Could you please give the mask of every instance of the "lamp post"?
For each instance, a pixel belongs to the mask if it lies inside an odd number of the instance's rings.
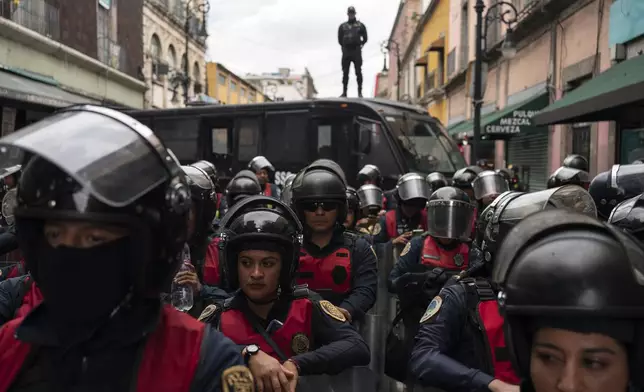
[[[184,104],[187,105],[189,100],[189,88],[191,80],[189,70],[190,66],[189,55],[189,43],[191,35],[190,26],[190,20],[193,16],[192,11],[193,0],[186,0],[185,5],[185,10],[186,14],[184,27],[185,41],[185,62],[183,71],[184,73],[182,83],[183,81],[184,95]],[[207,38],[208,36],[206,25],[206,15],[210,9],[210,4],[208,0],[202,0],[197,6],[197,10],[202,13],[202,23],[197,35],[198,37]]]
[[[486,8],[483,0],[477,0],[475,5],[476,17],[476,39],[475,46],[476,56],[474,66],[474,92],[473,103],[474,107],[473,126],[473,140],[471,146],[471,162],[477,162],[479,158],[479,144],[481,136],[481,111],[483,102],[482,73],[482,66],[487,49],[487,36],[489,25],[494,22],[499,21],[505,24],[508,28],[501,49],[504,58],[512,58],[516,53],[516,48],[512,39],[512,25],[516,22],[518,14],[516,7],[512,3],[505,1],[500,1],[489,6],[484,16],[483,12]],[[508,9],[502,11],[491,15],[490,11],[494,9],[507,5]]]

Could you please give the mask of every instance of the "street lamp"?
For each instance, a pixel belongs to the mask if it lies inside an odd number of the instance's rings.
[[[516,54],[517,50],[513,38],[513,31],[511,27],[517,20],[518,12],[516,8],[512,3],[505,1],[500,1],[489,6],[484,17],[485,4],[483,0],[477,0],[475,5],[476,17],[476,55],[474,67],[474,92],[473,103],[474,107],[473,130],[473,140],[471,144],[471,162],[478,161],[479,144],[481,135],[481,111],[483,102],[482,79],[482,66],[487,48],[487,36],[489,25],[494,22],[499,21],[503,23],[508,27],[504,41],[501,47],[501,51],[504,58],[509,59],[513,58]],[[490,11],[494,9],[507,5],[508,9],[502,11],[491,15]]]
[[[182,82],[184,90],[184,104],[187,105],[189,100],[189,88],[191,80],[189,71],[190,67],[189,54],[189,43],[191,35],[190,26],[190,20],[194,17],[192,13],[193,0],[186,0],[185,3],[185,13],[186,11],[184,28],[185,42],[185,63],[183,66],[183,75],[175,77],[176,82]],[[196,8],[200,12],[202,13],[202,22],[198,32],[197,31],[197,36],[201,38],[207,38],[208,36],[206,25],[206,15],[210,9],[210,4],[208,0],[195,0],[193,2],[200,1]]]
[[[383,74],[388,72],[387,63],[387,56],[388,52],[387,41],[383,41],[381,44],[381,53],[383,53],[383,68],[381,72]]]

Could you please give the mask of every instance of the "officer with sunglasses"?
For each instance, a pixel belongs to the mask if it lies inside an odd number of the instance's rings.
[[[376,301],[377,283],[377,268],[375,252],[368,242],[354,233],[347,231],[343,225],[347,214],[346,177],[339,167],[331,162],[315,162],[297,174],[292,185],[292,204],[304,228],[304,242],[300,254],[297,284],[304,284],[335,305],[349,321],[360,320]]]

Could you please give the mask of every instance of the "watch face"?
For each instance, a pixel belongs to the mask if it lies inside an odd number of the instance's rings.
[[[259,346],[255,345],[256,344],[252,344],[248,346],[247,347],[247,352],[252,355],[257,353],[260,349]]]

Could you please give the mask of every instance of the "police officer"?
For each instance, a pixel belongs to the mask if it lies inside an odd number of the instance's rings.
[[[225,208],[225,203],[223,203],[223,194],[220,190],[219,183],[219,177],[215,165],[208,161],[204,160],[200,160],[190,165],[191,166],[198,169],[207,175],[212,182],[214,186],[216,198],[215,203],[216,212],[215,217],[213,222],[217,222],[223,215]],[[214,234],[214,226],[213,228],[210,235]]]
[[[305,288],[294,286],[302,237],[302,227],[297,217],[286,205],[261,196],[244,199],[229,212],[222,223],[222,234],[223,258],[228,266],[226,270],[232,290],[240,290],[221,306],[210,306],[203,315],[203,320],[214,325],[237,344],[244,347],[244,356],[259,385],[259,390],[274,390],[293,391],[299,376],[322,374],[336,374],[352,366],[366,365],[370,359],[368,347],[360,335],[347,321],[346,317],[330,302],[319,299]]]
[[[433,172],[428,175],[426,179],[430,187],[430,192],[432,193],[441,188],[444,187],[448,186],[449,184],[445,176],[441,173],[437,172]]]
[[[262,187],[263,194],[267,196],[279,199],[280,197],[280,192],[279,187],[275,184],[269,183],[269,180],[275,172],[273,165],[263,156],[257,156],[251,160],[248,165],[248,169],[254,172]]]
[[[0,163],[12,160],[17,150],[24,169],[19,185],[18,205],[15,211],[17,234],[29,270],[42,292],[44,301],[25,317],[9,321],[0,331],[0,366],[4,373],[0,381],[0,390],[95,390],[113,391],[176,390],[220,391],[223,387],[252,387],[252,379],[235,346],[217,332],[169,306],[161,306],[160,293],[168,287],[181,261],[180,255],[187,238],[187,220],[190,207],[190,191],[180,166],[150,130],[125,114],[103,107],[79,106],[67,109],[0,140]]]
[[[592,196],[597,207],[598,213],[598,217],[604,221],[608,219],[612,210],[616,205],[625,200],[638,195],[644,192],[644,165],[634,165],[613,165],[612,169],[608,171],[600,173],[591,181],[588,191]]]
[[[477,211],[481,212],[496,198],[503,193],[509,190],[509,184],[502,175],[490,170],[486,170],[478,174],[476,178],[472,182],[472,188],[477,205]]]
[[[356,79],[358,87],[358,97],[362,98],[362,85],[363,81],[362,70],[362,47],[366,44],[368,39],[367,30],[364,24],[356,19],[356,9],[352,6],[347,9],[348,21],[341,24],[338,30],[338,42],[342,49],[342,61],[341,61],[343,76],[342,82],[343,86],[343,92],[341,97],[347,97],[348,75],[351,63],[353,63],[356,75]]]
[[[585,171],[579,169],[562,166],[555,171],[549,178],[547,182],[547,187],[548,189],[570,184],[573,185],[577,185],[582,187],[588,189],[590,183],[590,179],[589,174]]]
[[[286,177],[284,184],[281,194],[281,201],[285,203],[286,205],[291,206],[292,193],[291,190],[293,181],[295,178],[296,174],[291,174]]]
[[[220,298],[223,290],[228,292],[226,282],[221,278],[223,277],[222,266],[219,262],[220,247],[219,246],[219,236],[215,235],[212,239],[207,248],[204,263],[202,280],[205,286],[210,286],[210,290],[213,296]],[[228,209],[245,198],[261,194],[261,186],[254,173],[248,170],[242,170],[235,175],[227,185],[225,193],[225,199]]]
[[[381,207],[380,202],[383,198],[383,193],[382,189],[375,185],[371,184],[367,184],[360,187],[357,192],[359,200],[359,219],[356,226],[361,233],[366,234],[370,236],[374,234],[374,228],[379,222],[379,215],[381,211]]]
[[[364,314],[375,304],[377,287],[377,274],[376,257],[372,247],[366,240],[353,233],[347,232],[343,226],[347,213],[346,186],[341,174],[337,173],[338,168],[323,165],[318,162],[301,171],[294,180],[292,188],[293,197],[292,202],[298,217],[304,225],[304,243],[301,251],[297,284],[304,284],[338,307],[345,317],[350,321],[363,319]]]
[[[480,167],[476,166],[470,166],[460,169],[453,174],[451,186],[458,188],[466,192],[468,196],[472,201],[476,200],[472,187],[472,183],[479,173],[483,171]]]
[[[379,188],[383,188],[383,179],[380,171],[377,166],[370,164],[366,164],[359,170],[357,177],[358,184],[361,188],[364,185],[373,185]],[[382,214],[386,211],[391,210],[396,208],[395,192],[395,188],[383,193],[382,206],[383,211]]]
[[[588,162],[586,158],[580,155],[576,154],[569,154],[564,160],[562,166],[565,167],[580,170],[585,172],[589,172],[589,167]]]
[[[612,211],[607,222],[623,230],[628,232],[641,241],[644,242],[644,194],[642,194],[626,200],[618,204]]]
[[[391,240],[393,244],[401,250],[404,245],[411,239],[414,234],[419,235],[426,231],[427,225],[427,217],[425,207],[430,194],[429,185],[424,176],[416,173],[407,173],[398,180],[396,197],[398,201],[398,209],[389,211],[379,219],[381,220],[374,229],[374,243],[385,243]]]
[[[644,272],[641,262],[644,258],[644,250],[637,240],[615,228],[589,217],[566,211],[545,211],[531,215],[518,224],[508,235],[500,249],[498,261],[494,268],[493,280],[503,288],[500,294],[500,309],[506,320],[506,336],[515,368],[523,379],[522,390],[539,392],[562,391],[641,391],[644,386],[642,371],[642,323],[644,316],[644,286],[640,278]]]
[[[356,224],[358,220],[359,216],[359,198],[357,192],[355,188],[349,186],[346,188],[347,206],[347,216],[344,225],[347,230],[354,232],[356,232]]]

